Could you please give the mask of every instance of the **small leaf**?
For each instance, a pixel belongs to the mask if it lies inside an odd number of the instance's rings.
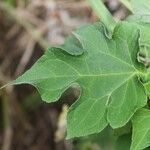
[[[150,111],[146,109],[142,109],[138,111],[137,111],[134,116],[132,120],[133,127],[132,142],[131,146],[131,150],[140,150],[145,148],[149,146],[150,146]]]

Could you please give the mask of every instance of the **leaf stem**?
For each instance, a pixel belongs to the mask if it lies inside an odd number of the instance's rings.
[[[113,31],[116,25],[116,22],[113,17],[104,4],[101,0],[87,0],[90,5],[97,15],[101,20],[104,24],[109,32],[113,33]]]

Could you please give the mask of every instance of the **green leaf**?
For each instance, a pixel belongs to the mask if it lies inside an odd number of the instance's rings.
[[[130,21],[140,23],[142,22],[143,23],[149,24],[150,22],[150,1],[148,0],[131,0],[131,3],[133,15],[132,15],[127,18],[129,22]]]
[[[139,48],[139,52],[137,54],[137,58],[138,62],[141,62],[147,69],[150,65],[150,15],[149,18],[149,22],[144,19],[146,19],[145,16],[138,16],[137,18],[137,15],[132,15],[130,16],[125,20],[131,23],[135,23],[140,32],[140,34],[138,42]],[[143,17],[145,18],[140,18]],[[145,78],[144,80],[146,80]],[[147,79],[147,76],[146,77]]]
[[[140,15],[134,14],[136,15],[132,15],[128,17],[127,18],[126,20],[130,22],[132,22],[141,24],[145,23],[143,24],[150,24],[150,15]]]
[[[78,39],[78,35],[75,34],[77,33],[72,32],[71,36],[70,34],[68,38],[66,38],[65,43],[59,46],[56,47],[59,48],[60,48],[65,51],[72,55],[79,55],[83,54],[84,51],[83,46],[79,38]]]
[[[133,9],[133,13],[135,14],[142,15],[150,15],[150,0],[131,0],[131,4]]]
[[[146,67],[149,67],[150,65],[150,26],[146,25],[138,25],[140,29],[140,33],[139,44],[140,51],[138,55],[138,61],[143,63]]]
[[[150,34],[149,30],[150,32],[150,1],[148,0],[131,0],[131,4],[133,9],[133,15],[130,16],[126,19],[131,22],[137,22],[140,26],[138,27],[140,27],[142,31],[141,30],[142,35],[143,33],[142,38],[149,40],[147,41],[150,42],[149,38]]]
[[[146,90],[147,95],[150,96],[150,68],[149,70],[150,64],[150,1],[148,0],[132,0],[131,3],[134,11],[134,15],[128,17],[127,20],[130,22],[136,22],[138,27],[140,30],[139,47],[140,51],[137,58],[139,62],[143,63],[148,69],[147,70],[147,76],[146,76],[142,79],[145,84],[144,85],[144,86]]]
[[[132,120],[133,128],[132,139],[131,150],[140,150],[145,148],[149,146],[150,146],[150,111],[146,109],[142,109],[136,112]]]
[[[123,22],[116,26],[112,39],[108,39],[105,35],[104,27],[101,23],[85,26],[74,33],[82,45],[84,53],[81,55],[75,56],[67,53],[63,50],[59,48],[50,48],[43,57],[39,59],[37,63],[28,71],[23,75],[13,82],[13,84],[18,84],[27,83],[36,87],[41,95],[42,99],[47,102],[53,102],[57,100],[66,89],[75,83],[79,84],[81,89],[81,93],[79,98],[69,109],[67,120],[67,131],[68,138],[83,136],[99,132],[105,128],[109,123],[114,129],[125,125],[136,111],[138,109],[142,107],[146,104],[146,97],[144,88],[139,79],[140,75],[145,73],[140,71],[139,63],[136,58],[139,50],[138,44],[139,32],[138,28],[134,24]],[[70,50],[66,51],[70,53]]]
[[[131,0],[131,4],[133,15],[129,16],[128,19],[128,20],[132,21],[131,20],[134,22],[139,22],[150,23],[150,1],[148,0]]]

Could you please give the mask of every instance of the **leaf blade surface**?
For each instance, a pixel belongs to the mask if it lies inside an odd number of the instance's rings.
[[[108,39],[105,35],[104,26],[100,23],[98,23],[84,27],[74,33],[76,37],[80,42],[83,54],[80,53],[80,49],[77,53],[73,51],[69,51],[69,46],[65,46],[65,51],[60,48],[51,48],[46,53],[30,70],[13,82],[13,84],[29,83],[35,86],[41,94],[42,99],[48,102],[53,102],[59,99],[59,98],[64,91],[74,83],[78,83],[81,88],[81,94],[78,100],[69,109],[67,122],[68,134],[68,138],[77,137],[99,132],[105,128],[109,123],[112,127],[117,128],[126,124],[132,116],[136,110],[142,107],[146,104],[146,96],[142,84],[137,80],[140,73],[137,66],[139,65],[136,59],[139,49],[138,45],[139,31],[136,25],[125,22],[118,24],[115,29],[114,34],[112,39]],[[129,102],[131,102],[128,111],[122,108]],[[113,105],[118,103],[121,112],[119,114],[118,111]],[[136,93],[131,98],[130,96],[130,89]],[[121,100],[118,99],[115,93],[121,93]],[[125,95],[124,93],[124,87],[128,89]],[[119,116],[114,118],[111,114]],[[141,94],[137,97],[137,92]],[[133,102],[133,98],[135,98],[135,102]]]

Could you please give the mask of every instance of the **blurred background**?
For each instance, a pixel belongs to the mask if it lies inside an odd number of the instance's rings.
[[[66,36],[73,30],[87,24],[96,22],[98,19],[85,0],[0,0],[0,86],[1,86],[16,78],[32,66],[36,61],[45,51],[49,47],[63,43]],[[101,134],[69,140],[65,140],[66,130],[66,116],[68,108],[76,99],[79,95],[79,91],[72,88],[62,95],[60,102],[49,104],[42,102],[40,97],[34,88],[28,85],[20,85],[22,86],[8,87],[0,92],[0,150],[79,150],[108,150],[115,149],[126,150],[130,143],[130,135],[124,135],[123,138],[127,138],[125,145],[127,147],[121,147],[121,141],[114,147],[114,141],[119,139],[115,137],[122,135],[117,135],[117,130],[115,133],[108,126]],[[129,12],[116,0],[104,0],[106,5],[116,19],[119,20],[123,19]],[[128,133],[130,132],[122,128],[122,133]]]

